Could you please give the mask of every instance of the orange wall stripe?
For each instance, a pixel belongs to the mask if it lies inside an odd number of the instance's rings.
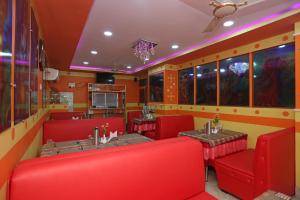
[[[300,122],[295,122],[295,126],[296,134],[298,132],[300,135]]]
[[[229,121],[241,123],[251,124],[267,126],[285,128],[291,127],[295,126],[295,122],[294,119],[287,119],[271,118],[267,117],[251,116],[238,115],[226,114],[219,113],[220,119],[225,121]],[[159,114],[164,114],[168,115],[175,114],[187,114],[192,115],[195,117],[197,117],[211,119],[215,116],[216,113],[204,112],[187,111],[181,110],[157,110],[156,113]],[[299,131],[300,129],[300,121],[299,123]]]
[[[253,93],[254,89],[253,80],[253,54],[251,51],[249,54],[249,107],[253,107]]]
[[[47,113],[34,125],[18,143],[14,145],[10,151],[0,160],[0,172],[1,170],[0,177],[0,189],[9,178],[10,177],[13,170],[24,154],[34,139],[40,129],[42,128],[43,124],[47,117]]]

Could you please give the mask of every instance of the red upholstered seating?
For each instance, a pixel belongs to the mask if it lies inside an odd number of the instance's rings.
[[[48,121],[44,124],[43,143],[45,143],[50,139],[57,142],[62,141],[81,139],[85,139],[89,137],[87,136],[93,134],[93,130],[96,126],[100,128],[102,124],[103,125],[107,123],[109,123],[108,131],[117,131],[120,133],[124,133],[125,129],[124,119],[120,117],[116,117],[112,118],[104,118],[94,119],[72,120],[52,120]]]
[[[134,131],[134,126],[133,119],[138,118],[140,118],[142,115],[142,111],[130,111],[128,112],[127,113],[127,133],[133,133]]]
[[[215,162],[215,168],[217,173],[218,183],[220,188],[244,200],[251,200],[265,191],[269,189],[281,192],[289,195],[293,195],[295,191],[295,131],[293,127],[286,129],[259,136],[255,150],[247,150],[218,159]]]
[[[217,200],[205,192],[202,146],[198,141],[185,137],[165,140],[133,145],[89,151],[85,152],[68,154],[24,161],[19,164],[14,171],[10,181],[9,194],[11,200],[22,200],[26,199],[35,200],[64,200],[68,199],[77,200],[87,199],[92,200],[104,199],[109,200],[182,200],[186,199]]]
[[[72,117],[78,117],[80,119],[84,119],[85,117],[85,113],[83,112],[55,112],[50,114],[50,119],[53,120],[72,120]]]
[[[174,116],[160,116],[156,118],[156,130],[153,132],[148,132],[144,135],[153,139],[164,139],[168,138],[177,137],[179,132],[185,131],[194,130],[194,120],[192,115],[178,115]]]

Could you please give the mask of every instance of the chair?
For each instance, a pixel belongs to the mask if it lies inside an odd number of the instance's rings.
[[[217,175],[219,188],[236,196],[244,200],[251,200],[258,196],[267,190],[272,190],[284,193],[291,196],[295,194],[295,129],[293,128],[286,129],[267,134],[262,135],[258,137],[255,150],[251,149],[230,155],[216,160],[215,163],[215,167]]]

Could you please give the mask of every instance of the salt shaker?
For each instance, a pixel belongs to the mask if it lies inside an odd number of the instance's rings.
[[[95,143],[93,143],[97,146],[99,143],[99,128],[97,127],[95,127],[94,131],[94,135]]]

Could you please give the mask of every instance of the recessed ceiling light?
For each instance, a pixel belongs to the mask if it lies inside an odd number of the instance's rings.
[[[173,46],[172,44],[172,49],[178,49],[179,47],[179,45],[175,44]]]
[[[83,62],[84,65],[88,65],[90,63],[86,61]]]
[[[131,69],[132,67],[131,66],[127,66],[127,69]]]
[[[114,34],[110,31],[105,31],[104,34],[105,36],[109,37],[113,35]]]
[[[224,28],[225,27],[229,27],[233,25],[234,25],[234,21],[230,20],[223,23]]]
[[[149,61],[149,58],[145,58],[145,61]]]
[[[279,48],[283,48],[287,45],[281,45],[279,46],[277,47]]]
[[[95,55],[99,54],[98,53],[98,52],[94,50],[93,50],[89,52],[92,54]]]

